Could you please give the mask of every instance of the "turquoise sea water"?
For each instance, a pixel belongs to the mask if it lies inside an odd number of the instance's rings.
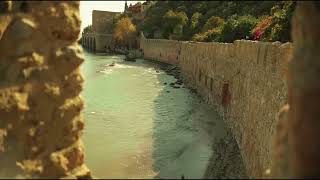
[[[85,52],[85,61],[81,68],[85,79],[84,90],[82,94],[86,104],[84,114],[86,123],[83,138],[86,149],[86,163],[91,170],[93,175],[99,178],[180,178],[182,174],[187,178],[202,178],[212,151],[210,142],[221,134],[223,123],[214,111],[201,101],[200,98],[186,88],[173,88],[168,85],[176,80],[173,76],[168,75],[163,71],[159,69],[157,64],[141,59],[136,62],[127,62],[123,61],[124,56],[118,55],[113,56],[93,54]],[[107,66],[113,62],[115,62],[115,66]]]

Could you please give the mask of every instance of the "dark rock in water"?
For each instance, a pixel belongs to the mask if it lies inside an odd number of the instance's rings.
[[[178,89],[176,88],[180,88],[180,86],[172,86],[172,87]]]
[[[177,70],[178,70],[178,66],[174,65],[170,66],[172,67],[167,68],[168,71]]]
[[[160,73],[158,72],[160,71],[156,70],[157,73]]]
[[[182,85],[183,84],[182,80],[178,80],[177,79],[176,84]]]
[[[126,53],[126,57],[125,60],[128,61],[137,61],[134,59],[142,57],[142,55],[140,51],[138,50],[129,50],[127,54]]]
[[[206,179],[248,179],[248,177],[246,173],[246,169],[238,146],[236,141],[233,136],[229,129],[228,131],[227,129],[226,135],[212,144],[212,148],[214,156],[211,156],[208,163],[207,168],[204,174],[203,178]]]
[[[168,93],[171,91],[166,91]]]
[[[127,57],[123,60],[127,61],[136,62],[136,59],[135,58],[131,58]]]
[[[174,86],[176,84],[174,83],[170,83],[171,86]]]
[[[162,84],[167,85],[166,81],[165,83]]]
[[[189,89],[191,93],[196,94],[197,93],[196,89]]]

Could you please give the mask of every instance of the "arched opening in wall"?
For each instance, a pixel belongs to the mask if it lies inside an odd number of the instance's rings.
[[[201,70],[198,70],[198,82],[201,82],[202,74]]]
[[[207,87],[207,81],[208,77],[209,76],[205,75],[205,82],[204,82],[206,89]]]
[[[93,38],[93,50],[95,53],[96,49],[96,40],[97,39]]]
[[[84,38],[86,39],[86,43],[85,48],[88,48],[89,46],[89,40],[87,36]]]
[[[93,41],[93,37],[90,37],[90,51],[93,51],[94,44]]]

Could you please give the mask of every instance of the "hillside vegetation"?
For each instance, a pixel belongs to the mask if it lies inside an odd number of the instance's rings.
[[[238,39],[246,39],[266,41],[279,41],[284,42],[291,41],[290,32],[290,22],[295,5],[295,1],[159,1],[147,10],[147,11],[144,19],[135,23],[138,29],[144,32],[146,38],[160,38],[182,40],[188,40],[209,42],[213,41],[220,42],[232,42]]]
[[[291,25],[290,23],[296,3],[295,1],[157,1],[148,9],[147,9],[143,18],[134,18],[131,13],[123,13],[118,15],[115,19],[114,25],[110,27],[116,38],[118,46],[124,46],[128,47],[132,45],[135,38],[131,34],[129,38],[124,36],[129,36],[126,29],[134,30],[132,33],[136,38],[141,30],[147,38],[182,40],[206,42],[225,42],[230,43],[236,40],[242,39],[264,41],[274,42],[275,41],[286,42],[291,41]],[[84,29],[83,33],[87,33],[92,32],[92,26],[90,25]],[[123,37],[120,36],[122,33]]]

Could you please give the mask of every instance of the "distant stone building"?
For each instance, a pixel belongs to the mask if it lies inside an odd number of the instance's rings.
[[[83,47],[89,50],[97,52],[106,52],[107,49],[112,49],[114,46],[112,35],[116,16],[121,14],[121,12],[111,12],[107,11],[93,10],[92,15],[92,27],[87,31],[82,33],[82,38],[81,42]],[[125,4],[125,8],[124,13],[130,14],[134,20],[143,20],[146,14],[147,9],[151,7],[156,1],[147,1],[143,3],[139,2],[133,5],[128,6],[126,0]]]
[[[111,12],[107,11],[93,10],[92,15],[92,32],[87,33],[83,35],[82,45],[87,49],[97,52],[105,52],[107,48],[111,48],[113,46],[112,41],[113,43],[112,34],[113,26],[115,22],[115,19],[116,15],[120,14],[120,12]]]

